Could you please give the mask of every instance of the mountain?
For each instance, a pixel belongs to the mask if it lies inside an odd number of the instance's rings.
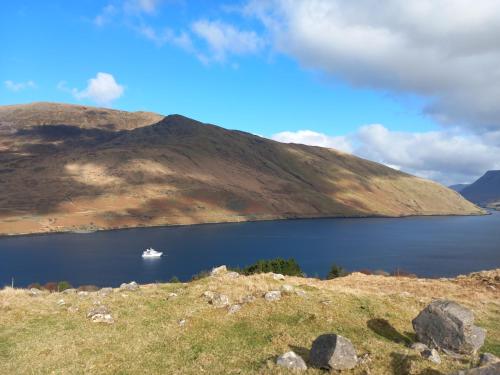
[[[0,107],[0,201],[0,233],[11,234],[58,231],[106,229],[143,226],[257,220],[287,218],[481,214],[482,210],[464,199],[457,193],[439,184],[403,173],[379,164],[331,149],[294,144],[284,144],[239,131],[234,131],[203,123],[178,115],[163,116],[144,112],[132,113],[87,107],[56,104],[37,103],[28,105]]]
[[[468,184],[457,184],[449,186],[449,188],[455,191],[460,192],[466,187],[470,185]]]
[[[475,182],[462,190],[461,193],[467,199],[479,205],[495,208],[500,207],[500,170],[492,170],[487,172]]]

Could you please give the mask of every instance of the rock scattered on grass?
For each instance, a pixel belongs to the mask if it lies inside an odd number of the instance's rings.
[[[282,274],[278,274],[272,273],[272,276],[274,280],[279,280],[277,281],[284,280],[285,280],[285,276]]]
[[[64,294],[74,294],[78,291],[77,290],[73,288],[69,288],[64,290],[61,292]]]
[[[226,276],[229,278],[234,278],[232,279],[240,277],[240,274],[236,272],[232,271],[233,272],[228,272]]]
[[[307,366],[304,360],[298,355],[295,352],[291,351],[286,353],[285,353],[277,358],[277,365],[283,367],[294,370],[303,371],[303,370],[307,370]]]
[[[242,303],[242,304],[254,302],[256,298],[254,298],[256,297],[252,295],[248,295],[246,296],[245,296],[240,299],[240,303]]]
[[[274,291],[270,291],[266,292],[264,296],[265,300],[270,302],[280,300],[281,298],[281,292],[276,290]]]
[[[213,305],[214,307],[219,308],[225,307],[229,305],[230,304],[229,297],[223,294],[215,293],[213,297],[209,300],[209,303]]]
[[[85,297],[89,295],[90,294],[86,291],[80,291],[76,294],[80,297]]]
[[[120,285],[120,289],[123,290],[131,291],[135,291],[139,289],[139,285],[134,281],[133,281],[129,283],[123,283]]]
[[[479,362],[479,366],[488,366],[500,362],[500,358],[490,353],[484,353],[480,355]]]
[[[203,297],[204,297],[210,300],[214,298],[215,294],[215,292],[211,291],[206,291],[203,293]]]
[[[167,294],[169,300],[170,299],[177,297],[179,295],[176,293],[172,292]]]
[[[98,305],[94,307],[87,313],[87,318],[91,318],[95,315],[99,314],[103,315],[108,314],[110,313],[108,308],[106,306],[102,305]]]
[[[421,352],[422,357],[434,363],[439,364],[441,363],[441,359],[439,354],[436,349],[426,349]]]
[[[297,296],[305,298],[303,297],[306,297],[307,293],[303,290],[299,289],[296,289],[295,292]]]
[[[228,312],[229,314],[233,314],[239,311],[240,309],[241,311],[242,306],[239,304],[234,304],[229,307]]]
[[[423,343],[417,342],[418,343],[414,343],[411,345],[411,349],[418,351],[420,353],[426,350],[429,350],[429,347]]]
[[[113,324],[114,322],[114,320],[111,314],[96,314],[91,317],[91,321],[94,323],[100,323]]]
[[[33,297],[36,296],[37,296],[42,293],[42,291],[36,288],[31,288],[29,291],[29,295]]]
[[[324,334],[315,339],[312,345],[309,358],[310,362],[314,367],[333,370],[341,370],[352,369],[358,364],[358,360],[355,349],[351,342],[348,339],[336,334]]]
[[[496,375],[500,374],[500,362],[489,365],[472,369],[466,370],[461,370],[452,374],[453,375]]]
[[[57,305],[60,306],[61,306],[65,305],[65,301],[62,299],[61,299],[57,301]]]
[[[294,292],[294,287],[288,284],[285,284],[280,287],[281,292],[286,294],[290,294]]]
[[[227,267],[225,265],[221,265],[221,266],[213,268],[210,273],[211,276],[216,276],[227,272]]]
[[[441,349],[446,352],[462,354],[472,354],[477,352],[484,342],[486,334],[485,330],[474,325],[474,315],[470,310],[454,302],[446,300],[437,300],[428,305],[412,322],[418,340],[432,348]]]
[[[180,319],[178,322],[179,326],[184,326],[186,323],[187,322],[186,319]]]

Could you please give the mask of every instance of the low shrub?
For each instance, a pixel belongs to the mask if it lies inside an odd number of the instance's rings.
[[[194,281],[202,279],[207,277],[210,276],[210,272],[205,270],[204,270],[192,276],[191,281]]]
[[[393,271],[391,275],[397,277],[404,277],[413,278],[417,278],[417,275],[406,271],[398,268],[397,269]]]
[[[334,279],[340,277],[346,276],[348,274],[347,273],[342,267],[335,264],[332,264],[332,265],[328,273],[326,278],[329,279]]]
[[[93,285],[83,285],[79,287],[78,286],[78,291],[82,291],[93,292],[100,290],[99,289],[97,286]]]
[[[41,290],[43,289],[42,285],[39,283],[32,283],[27,286],[27,289],[31,289],[33,288]]]
[[[65,281],[60,281],[57,285],[57,289],[60,293],[61,292],[67,289],[71,289],[72,287],[72,286],[69,282]]]
[[[173,276],[169,281],[169,283],[180,283],[181,281],[175,276]]]
[[[267,260],[260,260],[253,264],[242,269],[237,269],[236,271],[242,274],[247,275],[272,272],[290,276],[302,276],[304,275],[299,265],[294,258],[287,259],[279,258]]]
[[[48,283],[44,284],[43,289],[47,290],[51,292],[56,292],[57,290],[57,283],[55,282],[46,282]]]

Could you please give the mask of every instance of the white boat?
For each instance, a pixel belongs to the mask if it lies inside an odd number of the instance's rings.
[[[145,250],[142,255],[143,258],[154,258],[161,257],[163,254],[163,252],[159,252],[153,249],[153,248],[149,248]]]

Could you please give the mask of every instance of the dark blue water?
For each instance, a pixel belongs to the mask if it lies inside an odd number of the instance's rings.
[[[102,286],[115,286],[125,281],[135,280],[142,283],[168,280],[174,275],[185,281],[200,271],[219,265],[244,266],[262,258],[294,257],[308,275],[324,276],[333,262],[349,270],[367,269],[392,271],[398,268],[423,276],[435,277],[456,275],[500,266],[500,211],[488,216],[474,217],[421,217],[396,219],[382,218],[358,219],[324,219],[205,225],[186,227],[145,228],[84,234],[58,234],[0,238],[0,286],[8,284],[14,276],[16,286],[25,286],[30,283],[66,280],[74,285],[91,284]],[[142,260],[142,250],[150,246],[166,252],[166,256],[156,260]]]

